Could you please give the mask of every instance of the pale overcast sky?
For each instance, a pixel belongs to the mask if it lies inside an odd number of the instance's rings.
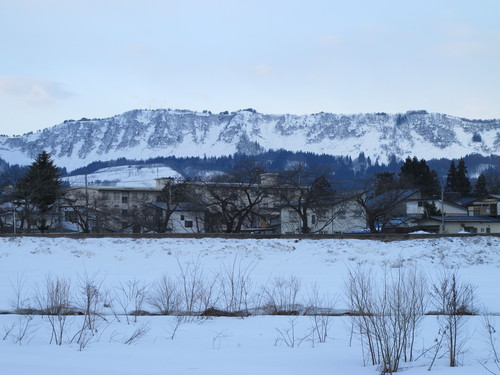
[[[395,112],[420,109],[471,118],[500,118],[500,0],[494,0],[377,0],[310,0],[306,1],[284,0],[163,0],[1,0],[0,23],[0,134],[19,134],[51,126],[68,119],[107,117],[137,108],[177,108],[217,112],[251,107],[263,113],[284,113],[303,114],[323,111],[336,113]]]

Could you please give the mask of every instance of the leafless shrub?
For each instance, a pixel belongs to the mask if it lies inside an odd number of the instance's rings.
[[[10,282],[13,292],[13,296],[10,302],[12,307],[13,312],[20,315],[17,322],[12,324],[11,326],[5,329],[5,333],[2,340],[4,340],[11,334],[15,343],[20,345],[32,335],[33,331],[32,327],[33,315],[37,309],[30,305],[33,303],[32,298],[28,297],[26,293],[26,284],[22,275],[17,277],[17,278],[14,284],[11,280]]]
[[[219,298],[219,291],[217,287],[219,276],[218,274],[214,274],[210,279],[206,279],[200,292],[200,296],[201,310],[205,312],[211,309],[214,309],[214,306],[217,306]]]
[[[301,286],[300,280],[296,276],[291,276],[287,279],[283,277],[275,277],[270,285],[268,285],[263,289],[264,301],[264,312],[269,314],[278,315],[298,315],[300,306],[299,305],[297,299]]]
[[[450,273],[445,271],[431,287],[431,300],[434,306],[437,310],[439,324],[441,331],[445,333],[447,339],[449,359],[449,366],[452,367],[458,366],[458,357],[462,352],[466,341],[465,328],[468,318],[475,313],[474,308],[474,298],[475,288],[470,284],[460,282],[456,272]]]
[[[369,272],[360,267],[355,270],[349,270],[348,278],[346,283],[348,296],[353,314],[353,324],[357,327],[362,343],[363,353],[366,348],[368,357],[373,365],[380,364],[382,374],[397,372],[401,359],[408,360],[413,357],[413,348],[418,327],[423,315],[425,281],[415,270],[409,273],[401,269],[386,273],[382,287],[378,288],[374,283],[374,276]]]
[[[124,344],[129,345],[133,344],[140,340],[142,338],[148,333],[150,329],[150,325],[147,323],[145,323],[135,329],[131,336],[124,340]]]
[[[223,330],[218,332],[213,336],[212,341],[212,347],[214,350],[218,350],[221,348],[222,340],[231,336],[224,330]]]
[[[308,303],[304,314],[310,316],[311,327],[310,327],[313,345],[316,340],[322,343],[326,342],[331,324],[332,320],[332,314],[335,304],[335,300],[321,296],[317,285],[315,284],[308,293]]]
[[[139,281],[134,278],[133,280],[129,280],[124,284],[120,282],[119,287],[115,288],[115,294],[116,300],[120,306],[126,318],[128,324],[130,323],[129,314],[134,315],[134,322],[137,322],[137,317],[143,313],[143,306],[146,298],[148,286],[144,283]]]
[[[87,329],[84,327],[77,333],[78,337],[77,342],[79,347],[79,351],[81,351],[94,339],[95,335],[96,332],[92,330]]]
[[[431,362],[428,368],[428,371],[431,371],[432,368],[434,363],[437,358],[442,346],[443,341],[445,336],[445,332],[442,332],[440,329],[438,332],[438,336],[434,339],[435,344],[431,348],[434,352]]]
[[[222,308],[230,313],[239,312],[248,312],[249,306],[249,301],[252,285],[250,276],[256,265],[257,264],[255,259],[247,264],[243,264],[242,261],[236,255],[232,262],[229,266],[225,264],[221,265],[221,270],[219,274],[219,284],[222,302]]]
[[[204,278],[203,269],[199,262],[190,261],[183,265],[182,265],[178,259],[178,264],[180,272],[178,276],[178,286],[180,293],[181,309],[188,315],[196,315],[201,311],[208,308],[214,301],[215,296],[214,291],[216,277],[209,284]]]
[[[164,315],[170,315],[174,313],[179,311],[180,305],[180,299],[178,287],[174,280],[167,276],[168,275],[163,275],[161,279],[153,285],[148,296],[147,301],[150,305],[154,307],[159,314]]]
[[[85,272],[83,276],[79,278],[79,288],[81,300],[80,303],[80,307],[84,314],[84,327],[92,331],[96,329],[96,317],[103,317],[100,308],[103,303],[104,295],[102,291],[102,285],[105,279],[100,278],[98,274],[89,275]]]
[[[14,337],[14,342],[17,344],[22,345],[22,343],[30,338],[34,332],[32,328],[33,315],[29,314],[25,314],[27,315],[20,316],[18,320],[17,329],[16,333]]]
[[[277,333],[278,331],[278,336],[275,341],[275,346],[279,343],[283,343],[290,348],[299,347],[302,342],[310,337],[311,332],[301,337],[296,336],[296,331],[295,333],[297,317],[288,319],[289,326],[287,328],[281,329],[276,328]]]
[[[99,277],[98,273],[91,275],[85,272],[83,276],[79,277],[79,289],[80,295],[79,308],[83,313],[84,317],[81,329],[77,333],[74,337],[79,345],[79,349],[83,350],[88,344],[94,338],[98,331],[97,323],[97,319],[100,318],[106,322],[106,319],[100,310],[102,305],[104,304],[105,293],[102,292],[102,284],[105,280]]]
[[[171,324],[171,332],[170,339],[173,340],[174,340],[175,337],[178,331],[178,330],[182,324],[186,323],[186,317],[181,315],[177,315]]]
[[[33,302],[31,298],[27,296],[26,291],[26,283],[22,275],[18,276],[16,279],[15,283],[9,280],[12,288],[13,294],[10,303],[13,311],[17,314],[27,314],[29,315],[33,313],[35,309],[32,305]]]
[[[35,297],[37,306],[40,312],[46,316],[51,326],[51,335],[50,344],[53,340],[56,345],[62,345],[63,341],[63,337],[65,333],[68,314],[69,315],[75,312],[70,308],[70,281],[67,279],[60,278],[47,275],[45,282],[45,290],[38,290]]]
[[[404,362],[415,361],[415,356],[414,349],[417,336],[420,332],[421,323],[426,309],[428,300],[427,281],[424,275],[420,272],[416,264],[402,272],[398,269],[398,280],[402,282],[398,286],[403,294],[402,304],[404,307],[405,320],[403,336],[404,356]]]
[[[487,344],[490,355],[489,360],[482,362],[480,360],[479,362],[488,372],[495,375],[500,374],[500,360],[497,339],[497,332],[495,328],[495,322],[493,317],[488,314],[482,315],[482,323],[484,328],[485,334],[485,340]],[[492,363],[491,367],[488,364],[490,359]]]
[[[11,326],[4,326],[3,328],[4,334],[3,332],[2,340],[5,341],[14,329],[15,327],[15,323],[12,323]]]

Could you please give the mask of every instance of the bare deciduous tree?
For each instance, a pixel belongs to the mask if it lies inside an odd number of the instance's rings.
[[[474,308],[474,299],[475,287],[468,283],[460,282],[457,272],[444,272],[433,284],[431,290],[431,299],[432,303],[437,310],[439,324],[441,331],[445,333],[447,339],[449,359],[449,367],[459,366],[458,357],[461,354],[466,341],[465,328],[466,323],[469,317],[475,313]]]
[[[318,232],[322,230],[327,226],[337,217],[345,212],[345,206],[336,196],[335,192],[327,178],[327,173],[315,174],[306,171],[306,165],[300,164],[293,169],[283,172],[280,176],[281,183],[277,186],[275,186],[272,193],[281,205],[288,208],[298,216],[299,220],[300,233],[307,234],[313,232]],[[312,225],[312,215],[319,217],[324,219],[323,223],[313,230]],[[337,208],[333,211],[325,208],[337,204]]]
[[[55,345],[62,345],[64,336],[66,329],[66,325],[68,316],[71,312],[70,305],[70,281],[66,279],[47,275],[45,282],[45,290],[38,290],[36,297],[35,297],[38,308],[42,314],[46,316],[51,326],[51,337],[50,342],[54,341]]]
[[[347,293],[351,306],[353,317],[353,324],[357,327],[361,340],[363,349],[367,349],[372,365],[380,364],[382,374],[392,373],[398,370],[401,360],[413,358],[413,347],[419,323],[423,314],[425,284],[423,279],[415,272],[406,273],[403,269],[399,268],[394,272],[387,272],[381,288],[374,282],[374,275],[360,267],[355,270],[349,270],[347,282]]]

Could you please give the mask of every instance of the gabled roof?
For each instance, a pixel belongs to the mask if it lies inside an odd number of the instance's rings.
[[[389,200],[390,201],[394,200],[391,204],[395,205],[404,201],[408,199],[413,195],[420,191],[417,189],[408,189],[404,190],[395,190],[384,193],[368,199],[366,203],[368,207],[372,208],[376,207],[381,203],[383,203]]]
[[[495,199],[500,200],[500,195],[494,194],[487,194],[489,195],[480,198],[474,197],[476,198],[471,198],[471,200],[466,204],[470,204],[475,202],[479,202],[486,199],[491,199],[491,198]]]
[[[462,206],[466,206],[471,203],[475,201],[477,201],[482,199],[484,198],[472,197],[463,197],[456,201],[457,204]]]

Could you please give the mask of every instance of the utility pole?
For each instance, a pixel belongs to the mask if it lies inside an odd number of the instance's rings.
[[[13,234],[16,235],[16,212],[15,207],[16,206],[12,205],[13,217]]]
[[[87,173],[85,173],[85,190],[86,216],[86,223],[85,227],[88,231],[90,233],[89,213],[89,203],[88,186],[88,182]]]
[[[444,179],[442,179],[441,188],[441,225],[440,232],[441,234],[444,233]]]

